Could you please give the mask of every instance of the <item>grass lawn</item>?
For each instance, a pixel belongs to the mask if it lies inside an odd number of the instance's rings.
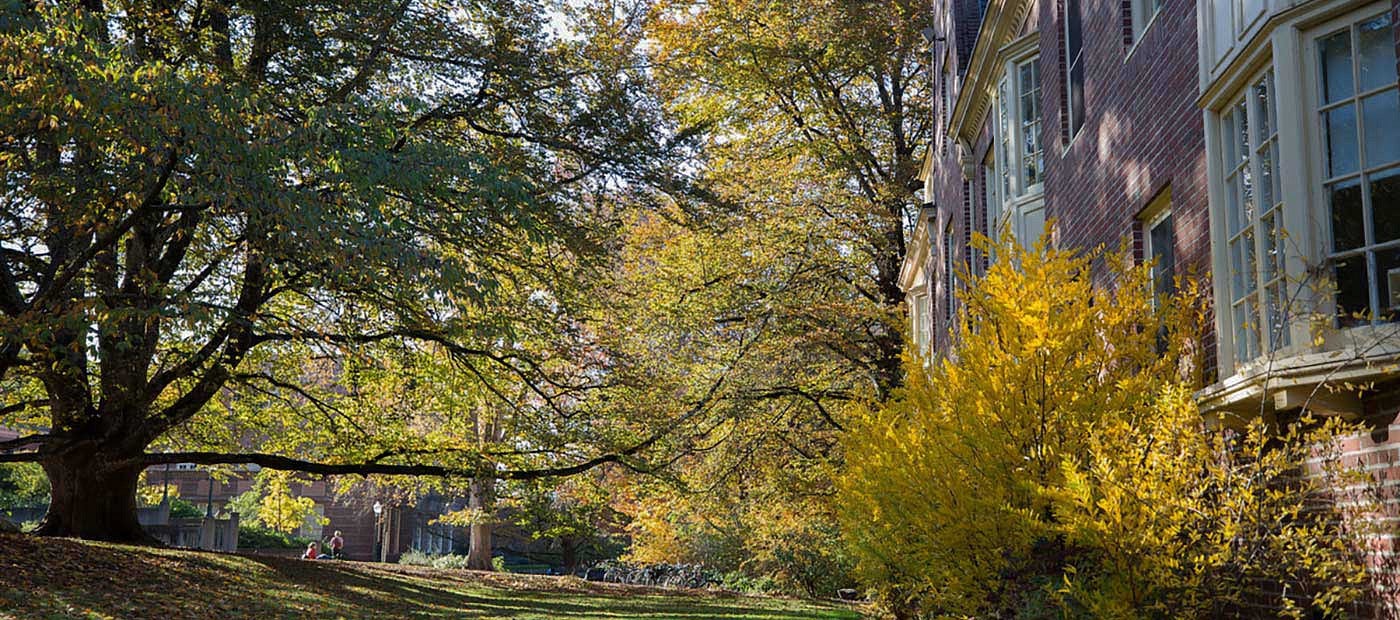
[[[315,562],[287,559],[145,548],[0,533],[0,618],[152,618],[162,620],[205,618],[443,618],[588,619],[637,618],[703,620],[856,619],[862,616],[857,608],[832,604],[697,591],[677,591],[593,583],[571,578],[500,574],[350,562]]]

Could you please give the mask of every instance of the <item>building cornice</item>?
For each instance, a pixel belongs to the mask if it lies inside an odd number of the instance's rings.
[[[1032,0],[991,0],[988,5],[966,73],[954,107],[950,129],[957,140],[969,153],[975,144],[995,91],[996,84],[1006,60],[1038,46],[1039,42],[1038,30],[1018,39],[1017,35],[1032,5]]]

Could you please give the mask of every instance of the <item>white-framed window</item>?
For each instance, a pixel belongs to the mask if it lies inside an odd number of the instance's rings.
[[[1085,78],[1085,65],[1083,55],[1082,20],[1080,0],[1064,0],[1064,46],[1066,70],[1064,76],[1064,103],[1067,114],[1066,118],[1068,139],[1071,143],[1083,125],[1085,110],[1084,92]]]
[[[1158,14],[1164,4],[1164,0],[1131,0],[1131,18],[1134,42],[1139,41],[1142,35]]]
[[[994,129],[997,148],[997,163],[1002,201],[1009,202],[1043,192],[1044,152],[1042,142],[1041,86],[1038,54],[1009,61],[997,90],[997,121]]]
[[[1346,327],[1392,319],[1400,307],[1400,87],[1397,82],[1394,30],[1388,7],[1310,33],[1314,63],[1312,93],[1321,154],[1321,186],[1329,232],[1326,243],[1336,294],[1335,303],[1339,326]]]
[[[1228,307],[1236,362],[1245,362],[1289,344],[1288,288],[1284,258],[1283,196],[1280,189],[1277,109],[1273,69],[1268,69],[1254,78],[1233,105],[1221,115],[1221,164],[1224,175],[1224,204],[1228,282]]]
[[[1040,237],[1044,227],[1044,151],[1042,142],[1043,126],[1041,110],[1040,57],[1032,53],[1014,58],[1006,63],[1002,77],[998,83],[995,107],[996,118],[993,128],[994,159],[991,172],[997,194],[995,201],[1000,218],[1010,226],[1012,234],[1026,247],[1032,246]]]
[[[930,296],[921,292],[911,296],[912,334],[916,350],[922,353],[927,353],[930,340],[930,328],[932,321]]]
[[[1017,63],[1015,67],[1018,120],[1017,139],[1019,146],[1019,173],[1018,184],[1019,196],[1041,191],[1043,187],[1044,156],[1041,138],[1042,130],[1042,120],[1040,100],[1041,93],[1039,63],[1039,56],[1034,56]]]

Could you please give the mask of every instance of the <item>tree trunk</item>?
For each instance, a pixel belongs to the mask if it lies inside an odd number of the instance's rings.
[[[492,562],[492,541],[494,514],[490,514],[493,503],[490,485],[494,482],[477,479],[470,484],[469,505],[474,517],[469,529],[470,544],[467,563],[469,569],[490,571],[494,569]]]
[[[142,466],[115,467],[112,463],[128,459],[129,455],[118,455],[94,449],[77,448],[61,451],[39,462],[50,480],[52,498],[48,511],[37,531],[40,535],[70,537],[92,540],[146,544],[157,544],[156,540],[144,531],[137,518],[136,489]]]
[[[564,571],[566,575],[574,575],[578,567],[578,540],[571,536],[565,536],[560,538],[562,560],[564,567]]]

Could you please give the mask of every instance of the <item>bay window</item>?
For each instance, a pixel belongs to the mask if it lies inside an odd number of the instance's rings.
[[[1400,304],[1400,91],[1397,87],[1395,43],[1389,12],[1356,21],[1316,37],[1316,115],[1321,133],[1323,184],[1330,234],[1329,260],[1336,289],[1335,302],[1339,325],[1348,326],[1391,319]]]
[[[1347,337],[1333,337],[1332,332],[1397,320],[1400,316],[1400,79],[1397,75],[1395,28],[1389,3],[1379,2],[1360,8],[1342,1],[1313,2],[1281,19],[1258,19],[1272,6],[1250,0],[1215,3],[1199,14],[1217,34],[1226,23],[1257,33],[1243,44],[1266,37],[1268,45],[1241,46],[1240,52],[1259,55],[1210,71],[1203,85],[1207,107],[1216,303],[1223,370],[1245,371],[1252,361],[1281,352],[1284,361],[1312,353],[1354,347],[1370,331],[1350,331]],[[1318,317],[1334,317],[1329,329],[1318,330]],[[1221,48],[1200,48],[1203,62]]]

